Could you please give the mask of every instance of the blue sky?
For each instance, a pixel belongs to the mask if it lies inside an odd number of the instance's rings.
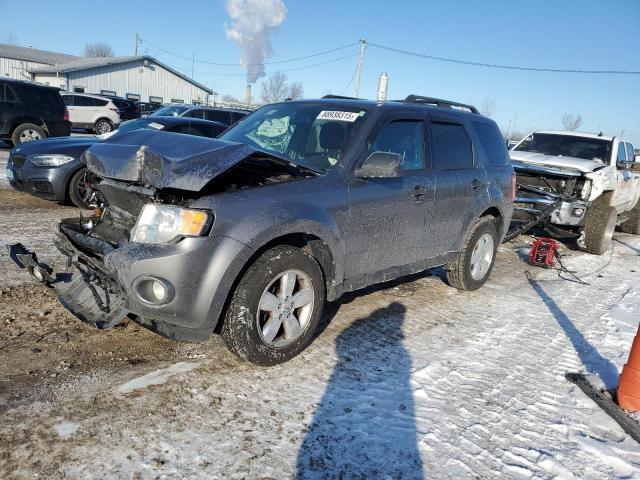
[[[488,63],[557,68],[624,70],[640,71],[640,0],[542,0],[525,2],[514,0],[382,1],[284,0],[289,13],[280,30],[272,36],[273,60],[294,58],[355,42],[361,37],[380,44],[434,55]],[[400,98],[413,93],[481,104],[487,97],[495,103],[493,117],[504,130],[517,115],[516,130],[560,128],[563,114],[582,114],[584,130],[621,134],[640,146],[640,76],[558,74],[500,70],[451,64],[404,56],[371,47],[366,52],[360,96],[374,98],[379,72],[389,72],[389,98]],[[225,37],[224,24],[229,21],[222,0],[168,1],[111,1],[100,6],[84,1],[45,2],[0,0],[0,43],[11,32],[21,44],[80,55],[87,41],[106,41],[118,55],[132,55],[135,31],[152,43],[183,56],[220,63],[238,63],[240,50]],[[353,74],[357,60],[356,56],[323,65],[287,72],[288,79],[303,82],[306,98],[343,92]],[[213,73],[242,73],[242,69],[196,63],[196,79],[222,93],[243,97],[244,81],[243,76],[218,76]],[[189,74],[192,62],[172,56],[144,43],[141,50]],[[359,47],[354,47],[311,59],[276,65],[281,69],[298,68],[356,53]],[[353,95],[353,84],[344,93]],[[267,72],[278,69],[267,65]]]

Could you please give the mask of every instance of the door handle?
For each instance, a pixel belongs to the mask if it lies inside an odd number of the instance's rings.
[[[484,183],[477,179],[473,179],[471,183],[471,186],[473,189],[477,189],[483,186],[484,184]]]
[[[426,196],[427,191],[426,187],[425,187],[421,185],[416,185],[411,193],[411,194],[416,200],[417,201],[423,201],[425,196]]]

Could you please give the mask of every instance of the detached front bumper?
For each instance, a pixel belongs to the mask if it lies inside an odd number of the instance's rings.
[[[179,340],[194,341],[205,339],[212,333],[216,326],[234,282],[246,262],[253,253],[249,247],[229,237],[207,237],[185,238],[172,245],[147,245],[125,241],[117,248],[106,242],[71,228],[62,223],[56,239],[56,246],[69,258],[71,263],[77,262],[101,279],[102,283],[114,286],[123,300],[127,311],[137,316],[139,323],[165,336]],[[159,282],[165,289],[166,297],[160,301],[154,298],[151,286],[154,281]]]

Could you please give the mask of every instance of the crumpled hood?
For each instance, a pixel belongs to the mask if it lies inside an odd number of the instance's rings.
[[[172,188],[190,191],[200,191],[209,181],[258,151],[246,145],[201,137],[153,130],[137,130],[117,135],[94,145],[85,152],[84,158],[89,170],[102,177],[141,184],[159,189]]]
[[[51,154],[69,154],[73,155],[74,152],[78,152],[78,157],[83,151],[99,141],[95,136],[86,136],[84,137],[54,137],[31,142],[26,142],[15,147],[12,152],[15,154],[28,155]]]
[[[576,170],[585,173],[591,172],[598,168],[605,166],[603,162],[599,160],[591,160],[572,157],[548,155],[534,152],[520,151],[511,150],[509,153],[512,161],[522,162],[536,165]]]

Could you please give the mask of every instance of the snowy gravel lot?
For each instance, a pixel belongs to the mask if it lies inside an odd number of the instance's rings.
[[[445,285],[438,270],[349,295],[326,309],[324,328],[309,349],[285,365],[266,369],[244,364],[227,352],[218,337],[199,344],[181,344],[162,339],[131,323],[108,331],[95,331],[67,314],[44,287],[36,285],[10,265],[3,250],[0,256],[0,479],[44,478],[208,478],[563,478],[640,478],[640,447],[563,375],[568,372],[584,371],[599,375],[608,386],[614,387],[640,318],[640,238],[617,233],[614,250],[601,258],[566,249],[565,263],[590,285],[560,279],[556,272],[528,267],[517,251],[528,244],[528,236],[502,246],[490,282],[478,292],[463,293]],[[41,252],[44,260],[55,262],[59,259],[51,249],[51,230],[58,220],[77,211],[8,190],[4,170],[8,151],[0,146],[0,243],[19,240]]]

